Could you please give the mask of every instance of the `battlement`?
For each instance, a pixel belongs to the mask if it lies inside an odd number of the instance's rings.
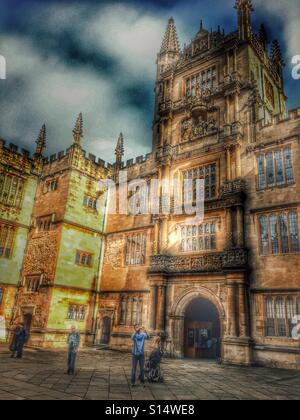
[[[131,159],[127,160],[126,164],[124,164],[123,168],[126,169],[134,167],[132,166],[140,165],[147,162],[151,160],[152,156],[152,153],[148,153],[147,155],[143,156],[139,156],[134,159]]]
[[[98,158],[94,155],[90,153],[88,153],[84,150],[81,150],[83,157],[93,164],[101,168],[106,169],[110,169],[114,166],[100,158]],[[71,150],[71,148],[69,148],[65,150],[67,151],[61,151],[44,158],[44,165],[47,165],[62,161],[63,160],[70,154]]]
[[[279,115],[273,117],[271,122],[269,123],[265,123],[264,120],[260,120],[257,124],[257,130],[260,131],[264,129],[271,128],[277,126],[281,124],[292,122],[300,119],[300,108],[298,108],[288,111],[288,114],[286,118],[284,118]]]
[[[3,139],[0,139],[0,149],[4,149],[8,152],[11,152],[20,156],[27,157],[25,158],[29,159],[31,158],[29,150],[23,149],[20,150],[18,146],[12,143],[9,143],[7,146],[7,142]]]

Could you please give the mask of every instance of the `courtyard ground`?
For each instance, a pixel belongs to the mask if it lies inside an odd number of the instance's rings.
[[[264,400],[268,399],[293,400],[300,400],[300,374],[295,371],[259,368],[220,366],[212,362],[188,360],[164,360],[162,367],[165,384],[147,384],[145,389],[140,386],[130,389],[130,355],[106,350],[87,349],[80,352],[78,360],[78,370],[76,376],[70,377],[64,374],[66,354],[61,351],[48,351],[26,350],[24,360],[11,360],[7,348],[0,346],[0,400],[80,400],[84,399],[97,400],[234,400]]]

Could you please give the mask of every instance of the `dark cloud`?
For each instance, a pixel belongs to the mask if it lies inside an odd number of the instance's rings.
[[[12,0],[0,3],[0,53],[6,56],[8,68],[8,79],[0,84],[1,127],[0,136],[32,149],[37,134],[42,123],[47,122],[49,137],[49,153],[68,147],[72,139],[72,128],[77,115],[80,111],[84,112],[85,124],[85,149],[108,160],[114,159],[113,146],[120,131],[124,131],[128,158],[148,152],[151,148],[153,109],[153,94],[156,54],[159,49],[167,19],[171,14],[175,17],[182,44],[192,38],[197,31],[201,18],[209,30],[220,24],[228,32],[236,28],[236,13],[233,9],[234,0],[191,1],[121,0],[116,1],[70,0],[57,1]],[[297,29],[297,0],[289,0],[289,9],[285,8],[287,1],[256,0],[257,9],[254,15],[254,28],[264,21],[272,38],[280,38],[285,59],[289,65],[295,46],[295,37],[299,36]],[[291,65],[285,69],[287,93],[290,107],[295,107],[298,101],[299,83],[291,79]]]

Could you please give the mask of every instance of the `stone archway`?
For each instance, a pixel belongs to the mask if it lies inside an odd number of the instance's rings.
[[[220,326],[220,338],[224,337],[225,325],[225,310],[219,297],[210,290],[204,287],[199,287],[186,290],[177,298],[173,305],[170,315],[172,340],[173,341],[172,348],[173,356],[181,358],[184,357],[185,351],[184,347],[185,341],[185,319],[186,311],[193,301],[199,299],[203,299],[211,303],[215,307],[218,314]]]

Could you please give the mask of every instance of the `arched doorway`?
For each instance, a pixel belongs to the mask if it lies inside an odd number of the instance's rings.
[[[188,305],[185,312],[184,325],[184,356],[190,358],[194,358],[215,359],[220,357],[220,346],[221,328],[218,308],[210,300],[203,298],[196,298]]]
[[[104,317],[102,320],[101,336],[100,340],[100,344],[108,345],[110,340],[111,328],[111,318],[109,317]]]

